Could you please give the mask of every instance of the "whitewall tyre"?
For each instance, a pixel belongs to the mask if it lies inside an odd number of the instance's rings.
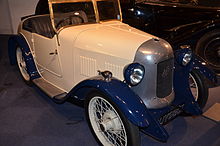
[[[97,141],[102,145],[107,146],[138,146],[140,145],[140,141],[139,128],[131,123],[122,113],[118,108],[115,103],[114,103],[104,95],[96,93],[92,93],[87,99],[85,103],[86,115],[87,120],[90,128]]]

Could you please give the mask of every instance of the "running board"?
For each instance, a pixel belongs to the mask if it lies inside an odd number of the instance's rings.
[[[67,93],[60,89],[49,83],[45,80],[42,78],[38,78],[33,80],[34,84],[35,84],[49,96],[52,98],[54,98],[58,100],[62,100],[67,94]]]

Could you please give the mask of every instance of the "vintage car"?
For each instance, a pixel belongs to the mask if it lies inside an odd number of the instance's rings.
[[[168,41],[174,49],[178,49],[182,45],[190,45],[193,51],[194,52],[205,60],[213,70],[220,75],[220,15],[220,0],[121,0],[121,4],[123,17],[123,21],[128,24],[144,31],[155,35],[160,37]]]
[[[210,87],[218,86],[220,83],[220,76],[216,75],[212,70],[208,64],[203,59],[198,56],[195,55],[193,63],[194,64],[193,69],[190,73],[190,79],[189,77],[192,89],[191,87],[194,96],[196,100],[199,104],[201,108],[204,108],[208,98],[208,90],[207,86]],[[40,15],[49,14],[49,11],[48,0],[39,0],[36,7],[35,14],[36,15]],[[130,1],[125,0],[121,0],[122,5],[125,11],[130,9],[126,9],[133,5],[126,3]],[[134,20],[133,16],[132,19],[128,19],[132,21],[130,22],[136,22],[130,25],[135,25],[137,28],[139,20],[141,22],[139,18],[138,21],[134,21]],[[125,13],[124,14],[125,20],[123,21],[127,22],[126,16],[128,16],[130,15],[129,11]],[[175,46],[174,45],[175,50],[182,48],[182,46],[185,46],[185,44],[182,44],[175,48]],[[205,86],[200,80],[202,78],[204,78],[205,77],[206,82]],[[157,30],[153,29],[149,29],[150,32],[150,30],[153,32]]]
[[[198,93],[198,86],[204,86],[203,79],[198,76],[189,75],[195,65],[202,67],[198,61],[194,60],[194,56],[188,46],[182,46],[182,48],[174,52],[169,43],[162,39],[136,29],[122,22],[119,0],[48,0],[50,14],[44,14],[28,16],[23,18],[18,28],[18,34],[14,36],[10,37],[8,44],[11,64],[17,64],[20,72],[25,82],[29,85],[33,83],[43,90],[51,99],[57,103],[62,103],[70,99],[76,103],[82,103],[85,110],[85,114],[90,128],[99,143],[103,145],[131,146],[140,144],[139,130],[156,139],[162,141],[167,141],[169,136],[163,125],[174,118],[182,112],[192,115],[200,115],[202,112],[191,91],[189,80],[192,76]]]

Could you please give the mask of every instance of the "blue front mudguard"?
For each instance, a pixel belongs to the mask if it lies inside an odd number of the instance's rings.
[[[185,48],[187,49],[180,49],[175,51],[175,63],[174,78],[173,87],[174,85],[175,98],[172,104],[177,106],[180,105],[184,105],[183,107],[183,111],[192,115],[198,115],[202,114],[202,112],[198,104],[195,100],[193,95],[192,94],[189,83],[189,74],[195,66],[194,56],[192,56],[192,61],[189,62],[186,66],[182,65],[182,57],[185,53],[189,51],[189,49]],[[196,64],[199,65],[199,63]]]
[[[76,86],[68,93],[67,98],[73,98],[81,101],[86,99],[87,96],[88,98],[88,94],[92,92],[97,90],[108,97],[108,98],[114,102],[125,116],[130,121],[135,125],[139,127],[144,128],[145,133],[146,133],[157,139],[162,141],[166,141],[169,137],[166,131],[152,116],[141,99],[131,90],[129,86],[121,81],[114,78],[109,81],[105,81],[102,76],[98,76],[85,80],[80,83]]]

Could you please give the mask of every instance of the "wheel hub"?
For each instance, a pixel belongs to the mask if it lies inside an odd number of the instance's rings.
[[[103,145],[109,145],[126,146],[128,140],[125,127],[120,117],[120,116],[114,108],[108,101],[101,97],[93,97],[90,101],[88,107],[88,114],[93,130],[95,133],[97,137]]]
[[[100,127],[101,131],[105,132],[104,131],[112,130],[117,131],[121,129],[120,122],[118,119],[116,114],[112,111],[108,111],[106,112],[105,112],[100,123]]]

